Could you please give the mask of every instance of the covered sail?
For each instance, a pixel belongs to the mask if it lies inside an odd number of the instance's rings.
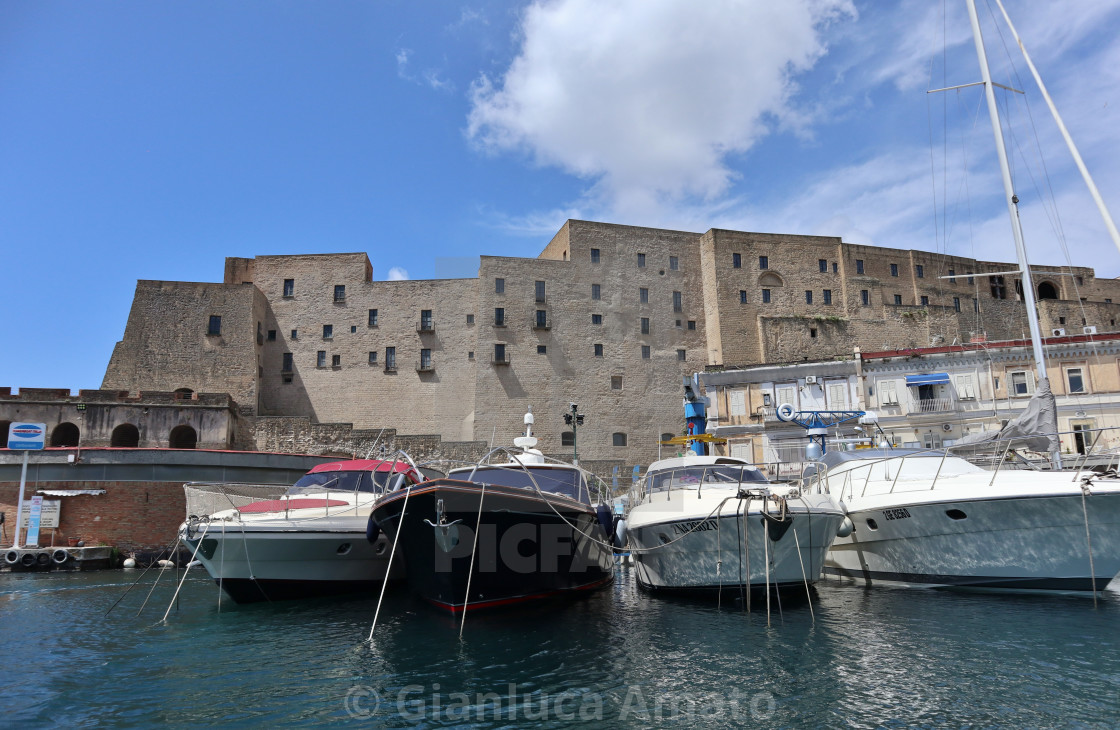
[[[966,435],[955,443],[953,447],[982,446],[999,441],[1012,441],[1015,446],[1038,452],[1047,452],[1052,453],[1060,450],[1060,442],[1057,433],[1057,414],[1055,398],[1051,390],[1048,378],[1040,378],[1037,384],[1036,391],[1021,414],[1010,420],[1001,428]]]

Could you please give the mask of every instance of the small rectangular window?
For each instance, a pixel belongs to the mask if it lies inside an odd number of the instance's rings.
[[[268,331],[267,336],[267,341],[275,341],[277,338],[277,331],[273,329]]]
[[[341,357],[338,353],[332,356],[332,367],[340,367],[341,363]]]
[[[640,268],[644,268],[646,264],[646,257],[645,253],[637,253],[637,266]]]
[[[356,333],[357,327],[352,325],[350,329],[351,333]]]
[[[890,274],[893,278],[898,276],[898,265],[893,263],[890,266]]]
[[[535,327],[539,329],[545,328],[548,326],[547,317],[547,310],[536,310],[535,315]]]
[[[924,267],[920,264],[916,264],[915,268],[916,278],[924,278]]]
[[[832,305],[832,291],[827,289],[822,291],[822,296],[823,304],[828,305]]]
[[[979,302],[977,298],[973,298],[974,312],[979,313],[980,309]]]
[[[856,260],[856,273],[861,275],[864,274],[864,260]]]
[[[678,257],[674,256],[669,256],[669,266],[670,270],[679,270],[679,261]]]
[[[298,338],[298,329],[291,329],[290,339],[295,340],[299,339]]]
[[[504,308],[495,308],[494,313],[494,326],[501,327],[505,326],[505,312]]]
[[[969,271],[971,272],[968,272],[968,283],[970,284],[974,284],[974,279],[973,272]]]
[[[420,361],[419,366],[421,370],[432,370],[432,364],[431,349],[427,348],[423,348],[420,352]]]
[[[345,291],[345,285],[334,285],[334,302],[344,302],[346,298]]]
[[[805,290],[805,299],[807,304],[813,304],[813,294],[812,290]]]
[[[952,283],[956,283],[955,280],[955,270],[951,268],[948,271],[949,278],[949,282]]]
[[[686,349],[677,349],[677,357],[678,361],[686,361]]]
[[[696,328],[696,321],[694,320],[689,320],[687,323],[687,329],[690,330],[695,330]]]
[[[747,294],[746,290],[739,290],[739,300],[741,304],[747,304]]]
[[[818,264],[820,273],[827,273],[828,269],[828,263],[826,259],[819,259]]]
[[[504,294],[505,286],[505,278],[495,278],[495,294]]]
[[[861,290],[860,295],[861,293],[861,306],[870,306],[870,301],[869,290]]]
[[[396,370],[396,354],[395,347],[386,347],[384,361],[385,370],[390,371]]]
[[[642,359],[647,359],[647,360],[651,358],[651,348],[647,345],[643,345],[641,348],[641,353]]]
[[[333,325],[325,324],[323,326],[322,335],[323,339],[333,339]]]
[[[282,354],[282,372],[291,372],[293,369],[293,353],[287,352]]]
[[[592,300],[601,300],[601,284],[591,284],[591,296]]]
[[[895,305],[902,305],[902,295],[898,294],[894,294],[894,301]]]
[[[960,297],[954,297],[953,299],[954,309],[957,313],[961,311]]]
[[[810,328],[809,332],[811,338],[816,338],[817,336],[817,328]]]
[[[928,306],[929,304],[929,297],[927,296],[921,296],[920,301],[922,306]]]
[[[1069,385],[1069,393],[1084,393],[1086,392],[1082,368],[1071,368],[1067,370],[1067,377]]]
[[[537,348],[537,353],[540,354],[547,354],[547,346],[545,345],[538,345]]]
[[[641,334],[650,334],[650,319],[646,317],[642,317],[640,322],[641,330]]]
[[[639,288],[639,299],[640,303],[648,303],[649,293],[647,288]]]
[[[468,360],[474,360],[475,355],[474,351],[469,351],[468,354]]]
[[[683,312],[683,301],[682,292],[678,291],[673,291],[673,312]]]
[[[733,253],[732,258],[733,268],[737,269],[742,267],[741,254],[737,253]],[[760,265],[760,268],[765,268]]]
[[[506,363],[506,347],[504,343],[496,343],[494,346],[494,362],[499,363]]]
[[[759,256],[759,269],[762,270],[768,269],[768,256]]]
[[[600,264],[600,249],[596,248],[592,248],[590,251],[590,260],[592,264]]]
[[[544,302],[546,299],[546,282],[538,280],[539,281],[535,281],[535,302]]]
[[[317,357],[316,361],[317,367],[321,368],[326,366],[326,351],[317,351]]]
[[[593,353],[595,357],[603,357],[604,350],[602,344],[596,343],[593,347]]]
[[[210,315],[209,320],[207,334],[210,335],[221,335],[221,316],[217,315]]]
[[[619,376],[611,376],[611,390],[623,390],[623,376]]]
[[[466,324],[469,325],[473,325],[474,323],[474,314],[467,314],[466,317]]]
[[[368,327],[378,327],[378,309],[368,309]]]
[[[832,266],[832,273],[837,275],[838,271],[838,263],[833,261]]]
[[[762,289],[762,303],[771,303],[771,289]]]
[[[602,314],[592,314],[592,325],[602,325]]]
[[[378,361],[378,351],[368,351],[368,363],[371,365],[377,365]]]
[[[283,297],[290,297],[294,296],[294,279],[285,279],[283,285]]]
[[[612,434],[612,445],[618,447],[625,447],[627,444],[627,435],[621,432],[617,432]]]
[[[420,317],[420,331],[432,331],[434,327],[433,320],[432,310],[421,310]]]

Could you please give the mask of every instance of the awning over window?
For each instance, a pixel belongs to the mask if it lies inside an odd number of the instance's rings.
[[[36,490],[36,492],[48,496],[70,496],[93,495],[101,495],[106,493],[106,490],[100,489],[77,489],[73,490],[53,489]]]
[[[906,376],[906,385],[911,386],[949,384],[950,380],[948,374],[944,373],[928,373],[926,374],[910,375]]]

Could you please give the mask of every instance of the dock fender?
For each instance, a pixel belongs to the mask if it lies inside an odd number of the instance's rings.
[[[49,565],[51,561],[51,557],[49,553],[45,552],[39,552],[35,557],[36,561],[39,566],[45,566]]]
[[[368,542],[372,544],[377,541],[381,531],[379,526],[372,513],[371,513],[367,521],[366,536]]]
[[[613,540],[613,517],[611,507],[605,504],[599,504],[596,508],[596,513],[598,521],[603,531],[603,533],[609,540]]]
[[[836,536],[842,538],[847,537],[854,531],[854,525],[850,517],[846,516],[840,524],[837,530]]]
[[[66,563],[70,556],[69,551],[60,548],[53,551],[51,558],[53,562],[60,565]]]
[[[619,516],[616,520],[614,533],[615,545],[622,548],[626,543],[626,536],[627,522],[624,517]]]
[[[35,553],[29,552],[25,552],[21,554],[20,560],[21,564],[26,567],[32,567],[36,561],[36,557]]]
[[[20,562],[20,552],[14,549],[6,552],[4,558],[6,563],[10,565],[14,565]]]

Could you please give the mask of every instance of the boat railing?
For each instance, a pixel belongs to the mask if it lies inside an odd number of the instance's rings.
[[[694,491],[699,497],[706,488],[725,488],[734,486],[754,488],[783,485],[792,482],[800,486],[804,483],[805,469],[814,463],[808,462],[793,464],[782,462],[757,462],[740,464],[718,464],[685,466],[648,472],[635,482],[630,489],[630,504],[634,505],[646,501],[658,499],[663,492],[666,500],[671,500],[673,492]]]

